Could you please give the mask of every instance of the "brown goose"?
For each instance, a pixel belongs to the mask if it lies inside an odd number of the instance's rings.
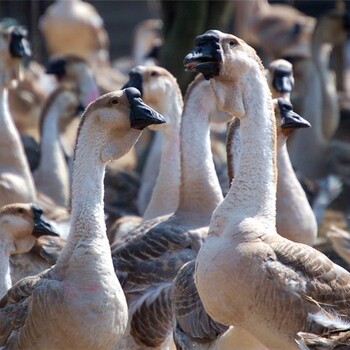
[[[196,262],[195,280],[199,295],[208,314],[216,321],[245,329],[271,350],[297,350],[298,332],[321,333],[350,330],[349,302],[350,298],[350,273],[335,264],[324,255],[311,247],[285,239],[276,233],[276,132],[271,93],[264,75],[264,69],[255,51],[240,38],[213,29],[196,38],[196,47],[185,58],[186,67],[201,72],[210,80],[216,95],[219,109],[239,118],[241,125],[241,150],[238,171],[225,199],[215,210],[211,220],[208,237],[200,249]]]
[[[111,349],[119,341],[125,330],[127,322],[127,307],[125,297],[115,274],[110,253],[110,247],[106,234],[103,205],[103,180],[106,164],[128,152],[141,134],[143,128],[148,125],[161,123],[165,121],[160,115],[143,103],[137,90],[131,88],[120,91],[116,91],[102,96],[89,105],[85,111],[80,124],[74,155],[72,190],[72,221],[70,233],[67,242],[56,264],[50,269],[38,275],[25,278],[12,287],[0,301],[0,345],[7,349],[87,349]]]

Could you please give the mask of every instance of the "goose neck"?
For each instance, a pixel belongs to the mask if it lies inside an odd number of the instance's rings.
[[[36,174],[37,177],[39,173],[41,177],[40,181],[42,186],[40,190],[52,198],[58,205],[67,206],[69,198],[69,172],[67,164],[60,142],[59,120],[60,116],[60,111],[56,108],[53,105],[48,111],[43,123],[41,139],[41,156],[39,165]]]
[[[104,177],[106,164],[101,161],[100,157],[95,153],[99,146],[91,138],[82,128],[78,136],[74,157],[72,175],[72,180],[71,193],[72,197],[71,204],[71,227],[66,246],[60,255],[57,265],[68,266],[73,252],[75,256],[82,254],[88,259],[95,255],[95,259],[106,260],[108,264],[112,264],[107,257],[106,252],[109,248],[104,217],[104,206],[103,202],[104,192]]]
[[[21,175],[26,180],[26,190],[28,197],[22,200],[25,202],[35,201],[35,188],[34,181],[32,177],[29,165],[19,133],[12,118],[9,108],[8,95],[8,89],[2,86],[0,89],[0,162],[3,169],[6,168],[10,171]],[[10,151],[11,157],[8,155]]]
[[[277,179],[276,156],[276,138],[275,119],[271,95],[265,78],[254,71],[247,77],[249,84],[238,83],[233,87],[235,95],[241,89],[242,103],[245,112],[240,118],[240,143],[239,165],[230,189],[222,204],[214,212],[212,221],[213,227],[227,221],[233,224],[239,223],[246,218],[258,218],[270,227],[275,227],[276,209],[276,193]]]
[[[189,97],[185,106],[182,118],[180,147],[181,151],[181,180],[179,204],[177,212],[190,213],[197,213],[209,220],[213,211],[223,198],[221,188],[217,177],[211,149],[209,112],[209,108],[212,108],[212,101],[208,101],[203,97],[201,93],[195,89]]]
[[[154,189],[152,193],[151,199],[143,216],[144,221],[163,215],[174,213],[177,208],[179,198],[180,176],[180,124],[182,108],[179,103],[175,103],[172,109],[172,122],[169,128],[164,128],[163,135],[163,142],[162,149],[159,172]]]

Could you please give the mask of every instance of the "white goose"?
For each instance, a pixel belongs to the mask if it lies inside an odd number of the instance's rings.
[[[150,189],[152,195],[142,216],[125,216],[115,222],[112,229],[109,230],[109,236],[114,237],[111,241],[122,240],[125,235],[143,221],[174,213],[178,205],[180,182],[180,128],[183,105],[183,100],[181,92],[177,82],[173,75],[165,69],[157,66],[151,67],[141,66],[137,66],[129,72],[129,80],[124,87],[135,87],[141,92],[142,98],[146,103],[164,116],[166,123],[162,125],[150,127],[156,134],[150,153],[147,159],[145,167],[149,165],[149,169],[152,169],[152,179],[142,176],[138,199],[142,198],[141,193],[145,194],[149,190],[145,188],[153,184],[154,188]],[[161,151],[160,158],[160,168],[158,173],[153,170],[156,166],[151,162],[155,161],[154,157],[154,153],[159,154],[159,150]],[[160,139],[157,135],[161,135]]]
[[[16,81],[19,77],[21,58],[31,54],[29,44],[26,39],[26,31],[17,27],[12,27],[8,29],[1,29],[0,44],[0,134],[0,206],[11,203],[19,202],[24,203],[35,202],[36,197],[34,181],[33,180],[20,136],[10,113],[8,102],[8,87]]]
[[[208,224],[213,210],[223,199],[222,193],[215,170],[210,144],[210,121],[227,122],[231,118],[225,113],[220,113],[213,102],[213,92],[209,84],[200,75],[188,88],[185,98],[185,104],[181,124],[181,180],[179,206],[173,215],[165,221],[159,222],[163,217],[146,221],[135,230],[130,232],[131,238],[122,245],[116,246],[112,251],[116,272],[121,281],[122,286],[127,298],[129,309],[129,325],[125,338],[117,349],[168,349],[172,342],[172,315],[170,294],[173,279],[183,264],[194,259],[200,246],[207,233]]]
[[[277,194],[276,211],[277,209],[276,224],[277,231],[284,237],[297,242],[307,244],[312,246],[316,240],[318,229],[317,222],[315,216],[304,191],[295,173],[290,160],[287,148],[286,142],[294,128],[285,128],[277,127],[277,165],[278,171]],[[276,101],[278,108],[275,107],[275,113],[282,114],[294,113],[290,101],[290,94],[294,85],[293,68],[291,63],[285,60],[279,59],[270,63],[267,73],[267,78],[273,99],[282,98],[285,100]],[[295,127],[302,128],[310,126],[308,122],[302,123],[301,120],[297,127],[294,122]]]
[[[111,349],[124,333],[127,322],[127,307],[125,297],[114,272],[104,219],[103,202],[103,181],[106,164],[111,160],[119,157],[129,151],[140,135],[142,129],[148,125],[165,122],[160,115],[143,103],[138,90],[130,88],[120,91],[116,91],[102,96],[88,106],[82,118],[75,147],[73,169],[72,196],[72,224],[68,240],[55,266],[39,275],[25,278],[16,284],[0,301],[0,344],[6,349],[86,349]]]
[[[265,350],[266,348],[257,340],[248,333],[240,328],[232,327],[228,327],[214,321],[206,312],[198,294],[194,280],[195,260],[183,266],[174,280],[172,297],[174,314],[176,321],[176,327],[174,331],[174,337],[178,349],[188,349],[188,348],[201,350],[220,349]],[[285,140],[288,134],[295,128],[305,127],[309,125],[305,120],[293,112],[289,101],[280,98],[274,100],[278,138]],[[239,167],[239,152],[240,148],[239,131],[239,124],[236,120],[230,123],[227,134],[228,164],[228,168],[231,180],[233,179],[233,170],[237,171]],[[295,232],[287,231],[296,240],[307,241],[311,238],[306,230],[306,237],[302,236],[304,232],[299,233],[298,229],[304,227],[295,222]],[[295,207],[290,207],[291,216],[295,217],[293,211]],[[287,86],[281,81],[275,82],[280,86]],[[234,157],[229,155],[235,153]],[[235,160],[235,167],[232,165]],[[277,216],[280,215],[277,209]]]
[[[219,108],[239,118],[241,125],[241,150],[238,171],[227,196],[214,212],[210,223],[209,234],[197,257],[195,279],[198,292],[208,314],[215,320],[225,324],[244,328],[271,350],[287,349],[292,350],[298,349],[298,331],[318,334],[329,331],[341,332],[350,328],[349,302],[350,292],[350,274],[318,251],[306,245],[290,241],[277,234],[275,226],[276,206],[276,133],[271,94],[264,73],[264,69],[255,51],[242,40],[232,35],[213,30],[196,38],[196,47],[185,58],[186,68],[202,72],[211,82],[216,95]]]
[[[16,203],[3,206],[0,210],[0,297],[2,297],[12,285],[11,280],[9,259],[11,255],[27,252],[33,247],[37,238],[43,235],[52,235],[57,236],[57,234],[43,218],[41,209],[29,203],[25,204]]]
[[[148,220],[160,216],[173,213],[176,210],[178,203],[180,180],[180,125],[183,106],[183,100],[181,92],[175,78],[166,69],[159,67],[152,67],[136,66],[129,74],[130,78],[126,86],[133,86],[137,88],[141,91],[144,101],[160,113],[166,118],[167,122],[164,126],[151,128],[162,135],[162,151],[160,161],[160,168],[150,200],[143,215],[143,220]],[[141,185],[140,192],[142,191],[142,183]],[[152,153],[150,155],[153,161]],[[158,142],[154,143],[159,146]]]

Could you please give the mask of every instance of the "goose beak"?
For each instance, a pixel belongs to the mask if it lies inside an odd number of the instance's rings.
[[[291,75],[291,72],[284,71],[280,70],[276,70],[274,76],[272,83],[272,85],[275,89],[281,93],[288,93],[292,91],[294,83],[293,80],[294,80]]]
[[[283,99],[284,98],[279,98],[281,99],[278,99],[278,103],[281,113],[281,117],[282,121],[281,128],[284,129],[289,129],[306,128],[311,127],[311,124],[305,119],[295,112],[293,111],[293,107],[290,102]]]
[[[46,69],[46,74],[51,74],[55,75],[59,78],[61,78],[65,75],[66,71],[66,66],[67,62],[65,59],[59,58],[60,59],[55,59],[50,61]]]
[[[42,217],[43,211],[39,208],[35,206],[32,206],[32,209],[34,217],[34,221],[33,236],[37,237],[37,238],[44,235],[55,236],[59,236],[58,232]]]
[[[124,90],[130,106],[130,122],[131,128],[142,130],[146,127],[150,125],[157,124],[161,124],[165,123],[165,119],[157,112],[147,105],[142,101],[140,91],[133,87],[129,87]]]
[[[208,80],[214,77],[219,75],[220,69],[220,64],[222,61],[222,56],[221,52],[220,39],[218,35],[213,31],[209,31],[204,34],[196,37],[195,44],[196,45],[190,53],[186,55],[183,62],[186,70],[191,71],[197,71],[203,74],[206,80]]]
[[[27,57],[31,57],[32,53],[32,52],[29,41],[27,39],[27,32],[24,28],[20,27],[14,27],[14,28],[11,33],[11,36],[9,48],[12,57],[20,58]]]
[[[143,84],[143,77],[141,71],[136,67],[129,72],[129,79],[127,83],[121,88],[123,89],[127,89],[125,88],[133,87],[139,90],[142,97],[143,92],[142,88]]]

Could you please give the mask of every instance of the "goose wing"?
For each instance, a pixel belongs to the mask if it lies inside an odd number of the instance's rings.
[[[161,347],[172,334],[172,320],[171,292],[172,282],[178,271],[185,263],[194,259],[197,253],[200,239],[200,235],[196,230],[192,232],[187,227],[176,224],[170,220],[156,225],[146,232],[135,236],[129,241],[113,250],[112,254],[115,270],[123,288],[128,302],[130,322],[130,333],[138,342],[151,347]]]
[[[350,329],[350,273],[341,267],[335,264],[323,254],[315,249],[306,245],[292,242],[285,239],[280,239],[274,241],[268,242],[274,253],[269,256],[266,266],[267,277],[276,285],[277,283],[279,289],[284,291],[283,298],[286,298],[285,302],[291,302],[292,298],[297,298],[303,301],[303,305],[307,308],[302,312],[305,312],[305,327],[304,331],[316,333],[335,330],[343,330]]]
[[[194,279],[195,267],[195,259],[182,267],[175,279],[173,283],[172,302],[173,310],[176,320],[176,325],[174,339],[178,346],[185,349],[189,347],[188,344],[193,341],[197,341],[200,343],[208,343],[215,340],[229,328],[229,327],[214,321],[206,312],[198,294]]]
[[[20,333],[33,334],[35,329],[36,317],[43,317],[43,314],[38,315],[39,309],[32,306],[35,305],[43,305],[43,303],[49,304],[48,303],[42,294],[47,293],[48,289],[51,285],[52,281],[49,277],[49,269],[37,275],[24,278],[16,283],[2,298],[0,301],[0,346],[5,345],[12,333]],[[57,287],[53,289],[57,291]],[[46,306],[50,309],[49,305]]]

